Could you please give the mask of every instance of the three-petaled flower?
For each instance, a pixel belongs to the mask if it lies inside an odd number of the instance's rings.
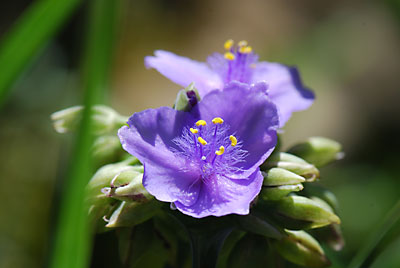
[[[284,125],[290,117],[293,112],[307,109],[312,103],[314,99],[314,94],[309,90],[305,88],[301,82],[299,74],[295,67],[289,67],[278,63],[262,62],[258,62],[258,55],[253,52],[252,48],[248,45],[246,41],[241,41],[235,46],[233,40],[229,40],[224,43],[225,54],[215,53],[208,57],[207,64],[176,55],[170,52],[159,50],[155,51],[155,56],[149,56],[145,58],[145,65],[149,68],[154,68],[162,74],[176,83],[184,87],[188,86],[193,81],[201,96],[205,96],[210,91],[216,89],[223,89],[226,84],[232,81],[236,81],[248,84],[254,84],[261,81],[265,81],[268,85],[268,94],[273,103],[277,106],[279,115],[280,127]]]
[[[248,214],[251,202],[260,192],[263,180],[259,167],[272,152],[276,144],[276,131],[279,126],[277,111],[276,107],[265,93],[266,83],[258,83],[252,86],[231,81],[223,90],[214,90],[205,95],[202,100],[188,112],[178,111],[168,107],[163,107],[156,109],[149,109],[135,114],[128,120],[128,125],[121,128],[118,134],[124,149],[139,159],[144,165],[143,184],[147,191],[161,201],[174,203],[177,209],[185,214],[199,218],[212,215],[219,216],[230,214]]]

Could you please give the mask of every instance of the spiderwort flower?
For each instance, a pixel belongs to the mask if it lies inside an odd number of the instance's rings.
[[[292,112],[299,111],[306,109],[311,105],[314,99],[313,93],[304,87],[300,79],[299,73],[295,67],[289,67],[278,63],[264,62],[258,62],[258,55],[253,52],[252,48],[248,45],[246,41],[241,41],[235,46],[233,40],[229,40],[224,43],[225,54],[215,53],[208,57],[207,64],[176,55],[170,52],[159,50],[155,51],[155,56],[147,56],[145,59],[145,64],[147,68],[154,68],[162,74],[176,83],[185,87],[194,81],[201,96],[203,96],[212,90],[217,89],[223,89],[224,85],[232,81],[236,81],[248,84],[253,84],[262,81],[266,81],[269,86],[268,90],[272,102],[278,107],[280,126],[281,128],[290,117]]]
[[[214,215],[219,216],[230,214],[248,214],[251,201],[260,193],[263,180],[259,167],[271,153],[276,144],[276,131],[279,125],[277,111],[275,106],[264,92],[267,85],[263,82],[253,86],[232,82],[226,86],[223,91],[215,90],[209,93],[188,112],[178,111],[168,107],[163,107],[156,109],[149,109],[135,114],[128,120],[128,125],[121,128],[118,132],[123,148],[142,162],[144,166],[143,184],[147,191],[160,201],[173,202],[177,209],[185,214],[198,218]]]

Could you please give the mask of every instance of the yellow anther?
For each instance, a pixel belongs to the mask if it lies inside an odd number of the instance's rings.
[[[234,43],[235,42],[231,39],[228,39],[224,44],[225,51],[226,50],[230,50],[232,47]]]
[[[238,44],[239,47],[244,47],[248,45],[248,42],[245,40],[241,40],[243,41],[239,41]]]
[[[231,61],[235,59],[235,55],[234,54],[230,52],[226,52],[224,55],[224,58]]]
[[[214,124],[221,124],[225,121],[222,119],[223,118],[217,117],[213,119],[212,122]]]
[[[192,128],[190,128],[190,130],[193,134],[197,134],[198,133],[198,129]]]
[[[220,156],[221,155],[223,154],[225,150],[224,146],[220,146],[219,150],[215,151],[215,154]]]
[[[199,143],[203,145],[203,146],[207,145],[207,143],[202,137],[198,137],[198,139]]]
[[[195,123],[197,127],[198,126],[205,126],[206,125],[206,121],[204,120],[199,120]]]
[[[235,136],[231,135],[230,136],[229,138],[231,142],[231,146],[233,146],[233,147],[237,145],[237,138]]]
[[[243,54],[248,54],[252,52],[252,47],[250,46],[243,46],[239,48],[239,52]]]

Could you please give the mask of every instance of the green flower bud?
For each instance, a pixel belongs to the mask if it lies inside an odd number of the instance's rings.
[[[281,239],[283,236],[283,230],[275,225],[261,213],[253,210],[250,214],[241,216],[235,216],[239,224],[244,230],[271,238],[277,239]]]
[[[292,231],[286,230],[287,235],[288,236],[280,240],[275,241],[274,245],[279,254],[289,261],[299,265],[307,267],[314,268],[326,267],[330,265],[330,262],[325,255],[323,250],[317,241],[310,235],[303,231]]]
[[[317,238],[321,241],[325,243],[335,251],[339,251],[344,247],[345,243],[340,226],[340,225],[336,224],[332,224],[321,228],[315,229],[313,233],[314,233]]]
[[[292,172],[305,178],[307,182],[311,182],[316,180],[319,176],[319,170],[313,165],[308,163],[304,160],[291,154],[280,152],[273,155],[265,161],[261,167],[262,170],[266,170],[270,168],[275,167],[285,169]]]
[[[120,115],[115,111],[111,108],[103,105],[96,105],[92,107],[91,113],[93,124],[93,133],[96,135],[101,135],[114,132],[123,125],[127,122],[128,118]],[[82,119],[83,111],[83,106],[75,106],[54,113],[50,116],[53,122],[53,126],[57,132],[61,133],[65,133],[75,131],[79,125]]]
[[[174,109],[182,111],[189,111],[199,100],[200,102],[200,96],[197,90],[194,85],[193,81],[189,86],[184,89],[183,89],[178,92],[176,100],[175,99]]]
[[[262,173],[264,177],[263,185],[266,186],[274,186],[289,185],[298,184],[306,181],[305,180],[305,179],[297,174],[281,168],[272,168],[263,173],[262,171]]]
[[[140,174],[144,171],[142,166],[129,166],[133,164],[138,164],[139,162],[135,157],[131,157],[120,163],[111,164],[104,166],[97,171],[91,179],[88,184],[86,188],[86,199],[89,205],[89,216],[95,221],[102,218],[105,215],[112,209],[116,202],[116,200],[112,199],[102,192],[102,188],[111,186],[112,180],[114,185],[128,185],[134,177]],[[129,170],[129,172],[125,171]]]
[[[316,228],[328,225],[332,223],[340,224],[340,220],[338,216],[333,213],[331,209],[329,209],[324,205],[319,202],[310,199],[305,197],[292,195],[281,199],[276,202],[275,207],[277,214],[289,218],[306,222],[310,222],[308,228]],[[286,219],[283,219],[284,224]]]
[[[93,144],[92,150],[93,162],[98,166],[105,165],[103,164],[114,162],[120,159],[125,153],[125,152],[122,148],[120,141],[117,135],[108,135],[104,136],[100,136],[96,138]]]
[[[311,184],[307,184],[304,191],[305,195],[309,197],[317,197],[323,200],[327,203],[335,210],[333,211],[338,211],[339,204],[338,203],[336,196],[330,191],[322,186],[315,183]]]
[[[153,198],[153,199],[147,202],[127,202],[123,201],[117,209],[113,213],[110,218],[107,222],[106,227],[110,228],[123,227],[131,227],[138,224],[142,223],[153,217],[159,210],[163,202],[159,202]]]
[[[296,192],[300,191],[304,188],[302,184],[295,184],[293,185],[283,185],[279,186],[263,187],[259,195],[262,199],[267,200],[278,200],[286,196],[290,193],[292,192]]]
[[[302,158],[318,167],[323,166],[335,160],[343,158],[344,154],[343,154],[341,145],[337,142],[327,138],[319,137],[310,137],[306,142],[296,145],[289,150],[289,152]]]
[[[143,174],[136,171],[133,167],[122,171],[117,175],[116,175],[111,183],[111,187],[103,187],[102,191],[106,196],[111,197],[118,200],[129,202],[146,202],[153,198],[147,191],[143,186],[142,181]],[[116,179],[121,176],[122,177],[128,177],[132,179],[128,184],[124,184],[120,186],[117,186],[114,184]]]

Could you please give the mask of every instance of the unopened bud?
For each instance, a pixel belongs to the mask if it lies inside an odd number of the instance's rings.
[[[120,115],[110,107],[102,105],[96,105],[92,107],[91,114],[93,125],[92,131],[96,135],[101,135],[111,133],[119,128],[125,124],[128,118]],[[75,131],[79,125],[82,119],[83,111],[83,106],[75,106],[53,113],[51,116],[55,130],[60,133],[65,133]]]
[[[92,150],[93,162],[97,165],[95,166],[100,166],[105,164],[114,162],[120,159],[125,152],[122,148],[120,141],[117,135],[106,135],[104,136],[100,136],[96,138],[93,144]]]
[[[309,228],[316,228],[328,225],[332,223],[340,224],[340,220],[338,216],[333,213],[330,209],[318,202],[305,197],[293,195],[292,196],[288,196],[278,200],[275,208],[278,214],[297,220],[308,222],[310,222]]]
[[[120,205],[112,214],[105,227],[111,228],[122,227],[131,227],[138,224],[142,223],[153,217],[158,211],[161,206],[162,202],[156,201],[153,197],[153,199],[147,202],[127,202],[123,201]]]
[[[340,225],[336,224],[332,224],[327,226],[320,228],[314,230],[315,236],[321,241],[327,244],[335,251],[339,251],[344,247],[345,243],[340,226]]]
[[[289,152],[302,158],[318,167],[323,166],[335,160],[341,159],[344,155],[341,145],[337,142],[333,140],[327,138],[319,137],[310,137],[306,142],[296,145],[289,150]]]
[[[111,209],[115,202],[115,201],[102,192],[103,187],[110,187],[111,183],[114,187],[122,185],[128,185],[134,177],[134,176],[139,175],[143,172],[143,166],[129,166],[135,164],[139,164],[139,161],[135,157],[130,157],[124,161],[117,163],[104,166],[97,171],[91,179],[88,184],[86,188],[86,197],[89,207],[90,207],[89,212],[90,217],[95,221],[103,217]],[[128,170],[130,172],[123,172]]]
[[[142,180],[143,174],[136,171],[132,169],[127,169],[122,171],[114,177],[110,187],[103,187],[102,191],[106,196],[111,197],[118,200],[129,202],[146,202],[153,198],[142,185]],[[119,186],[114,184],[116,179],[117,180],[119,176],[128,177],[132,178],[128,184],[124,184]]]
[[[305,179],[297,174],[282,168],[272,168],[262,173],[264,177],[263,185],[266,186],[274,186],[289,185],[298,184],[306,181],[305,180]]]
[[[330,262],[325,255],[323,250],[317,241],[310,235],[303,231],[292,231],[286,230],[287,236],[280,240],[276,240],[274,244],[279,254],[289,261],[299,265],[307,267],[314,268],[326,267],[330,265]]]
[[[295,184],[293,185],[285,185],[277,186],[263,187],[259,195],[262,199],[267,200],[278,200],[286,196],[290,193],[292,192],[296,192],[300,191],[304,188],[302,184]]]
[[[175,102],[174,107],[175,110],[184,111],[188,111],[197,104],[200,100],[200,96],[197,90],[194,85],[193,81],[189,86],[184,89],[180,90],[177,95]]]
[[[307,184],[304,191],[306,196],[311,197],[317,197],[323,200],[327,203],[335,210],[333,211],[338,211],[339,204],[338,203],[336,196],[329,190],[318,184],[314,183],[310,184]]]
[[[281,152],[275,154],[269,158],[267,160],[261,167],[262,170],[265,170],[274,167],[285,169],[292,172],[305,178],[307,182],[311,182],[316,180],[319,176],[319,170],[313,165],[300,158],[290,154]]]

